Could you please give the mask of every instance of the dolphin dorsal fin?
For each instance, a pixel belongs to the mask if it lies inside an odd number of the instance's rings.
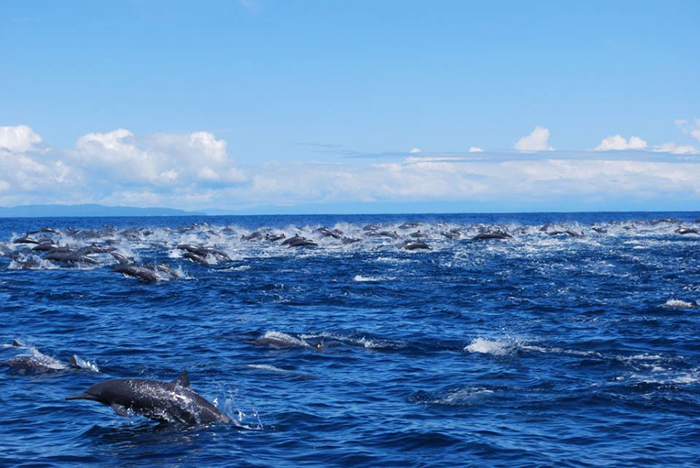
[[[182,386],[183,387],[190,387],[190,383],[188,374],[186,370],[183,370],[174,382],[178,385]]]

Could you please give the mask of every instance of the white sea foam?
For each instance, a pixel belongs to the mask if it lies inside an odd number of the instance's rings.
[[[248,364],[247,367],[253,369],[279,373],[285,373],[290,372],[286,370],[278,367],[266,364]]]
[[[98,373],[100,372],[99,368],[96,363],[88,361],[83,359],[79,356],[74,354],[72,357],[72,364],[82,369]]]
[[[56,370],[63,370],[67,366],[60,361],[52,357],[42,353],[33,347],[30,346],[25,348],[29,351],[28,355],[46,367]]]
[[[501,356],[502,355],[506,355],[512,352],[513,348],[512,344],[504,341],[494,340],[489,340],[482,338],[475,338],[464,350],[474,353],[488,354]]]
[[[267,331],[261,338],[261,340],[266,340],[269,344],[273,346],[294,347],[301,347],[308,348],[312,347],[305,339],[301,338],[297,338],[293,336],[286,333],[275,331]]]
[[[369,338],[365,336],[361,336],[357,337],[353,336],[347,336],[342,334],[336,333],[322,332],[324,333],[312,334],[303,334],[299,336],[304,339],[316,339],[320,338],[339,342],[349,344],[349,345],[363,347],[369,349],[401,349],[406,347],[408,343],[402,340],[392,340],[376,338]]]
[[[460,406],[467,406],[472,404],[481,397],[494,393],[494,391],[483,387],[465,387],[462,388],[451,390],[442,395],[431,395],[427,398],[418,400],[424,403],[437,405]]]
[[[394,279],[393,277],[375,276],[377,277],[369,276],[356,275],[353,279],[354,281],[359,282],[372,282],[389,281]]]
[[[690,302],[677,299],[669,299],[662,305],[667,308],[684,309],[697,308],[698,304],[695,302]]]

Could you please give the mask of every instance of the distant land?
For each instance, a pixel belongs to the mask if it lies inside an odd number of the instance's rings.
[[[185,216],[206,215],[206,213],[189,211],[167,208],[143,208],[123,206],[107,206],[96,204],[81,204],[79,205],[29,205],[10,207],[0,207],[0,218],[33,217],[128,217],[151,216]]]

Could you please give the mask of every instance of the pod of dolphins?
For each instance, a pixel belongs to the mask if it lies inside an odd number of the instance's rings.
[[[399,250],[432,250],[431,240],[478,242],[513,241],[524,235],[581,238],[588,235],[605,236],[612,227],[628,231],[661,225],[670,226],[673,234],[681,236],[700,236],[699,219],[689,224],[672,218],[628,223],[613,223],[589,225],[590,235],[583,228],[563,225],[523,226],[511,228],[501,225],[471,225],[460,228],[439,224],[426,226],[413,221],[393,227],[370,224],[363,226],[359,234],[349,235],[337,228],[324,227],[300,229],[291,238],[281,231],[266,228],[244,233],[231,226],[220,228],[207,223],[159,230],[135,227],[120,231],[110,225],[97,230],[44,227],[13,238],[9,244],[0,242],[0,257],[9,257],[13,269],[39,269],[51,265],[81,268],[111,267],[114,272],[149,283],[179,278],[183,275],[176,269],[164,263],[140,264],[127,253],[143,248],[169,250],[172,255],[200,265],[209,266],[233,261],[222,245],[234,241],[249,243],[275,244],[289,248],[317,248],[328,243],[345,246],[372,242],[393,243]],[[94,384],[83,392],[65,399],[94,401],[111,407],[120,416],[141,415],[154,420],[189,425],[232,422],[231,418],[191,389],[187,372],[183,371],[175,381],[167,382],[145,379],[110,379]],[[33,349],[33,354],[16,356],[0,363],[18,373],[53,372],[64,370],[98,370],[95,366],[73,355],[66,365]],[[323,342],[311,344],[267,335],[250,343],[278,347],[296,345],[323,350]],[[179,237],[204,239],[207,244],[175,243],[171,240]],[[17,349],[30,349],[15,340],[11,346]]]
[[[233,261],[225,249],[232,244],[254,243],[258,245],[277,245],[289,248],[322,248],[326,246],[381,245],[394,245],[397,249],[408,251],[433,250],[432,242],[458,241],[463,242],[500,241],[516,241],[521,236],[539,235],[553,237],[583,238],[587,235],[585,228],[558,224],[512,227],[501,225],[474,224],[456,227],[443,224],[427,225],[417,222],[407,222],[397,226],[370,224],[355,229],[355,233],[351,235],[337,228],[322,227],[312,228],[292,228],[297,232],[290,236],[280,230],[262,228],[252,232],[229,226],[221,228],[208,223],[197,223],[176,228],[150,229],[134,227],[122,231],[108,225],[99,230],[46,227],[12,238],[8,243],[0,243],[0,256],[10,258],[12,269],[85,268],[111,267],[114,272],[149,283],[176,279],[184,276],[178,269],[164,263],[139,264],[131,252],[143,249],[159,249],[170,252],[169,257],[181,258],[203,266],[212,266]],[[627,223],[612,222],[605,224],[598,223],[588,227],[591,236],[604,236],[613,227],[628,231],[661,225],[671,226],[673,234],[683,236],[700,236],[699,219],[690,225],[680,220],[667,218]],[[193,237],[203,242],[197,244],[177,242],[178,238],[190,241]]]

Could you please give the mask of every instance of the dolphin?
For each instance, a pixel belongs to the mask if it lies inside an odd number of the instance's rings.
[[[254,231],[254,232],[247,235],[243,235],[241,236],[241,240],[245,240],[250,241],[255,240],[259,240],[263,239],[265,236],[264,232],[258,231]]]
[[[44,258],[55,262],[66,263],[82,263],[86,264],[97,265],[97,261],[78,251],[74,251],[69,249],[57,248],[47,253]]]
[[[317,229],[316,230],[316,231],[325,237],[331,237],[337,239],[341,239],[343,236],[343,232],[337,229],[331,230],[329,228],[325,227],[321,227]]]
[[[42,243],[37,245],[30,250],[41,252],[47,252],[55,250],[60,247],[59,246],[59,245],[52,242],[45,242],[47,243]]]
[[[296,247],[315,246],[319,245],[312,241],[300,236],[296,235],[295,237],[288,238],[281,243],[281,245],[285,245],[291,247]]]
[[[181,244],[176,247],[181,250],[185,250],[187,253],[194,254],[189,256],[186,254],[183,255],[184,258],[188,258],[198,263],[207,263],[206,258],[209,254],[222,260],[231,260],[228,254],[219,249],[200,246],[196,246],[189,244]],[[193,256],[200,257],[195,259]]]
[[[0,361],[0,366],[5,366],[19,374],[36,374],[61,371],[65,369],[65,365],[57,361],[50,358],[46,358],[42,355],[44,359],[29,355],[23,355],[21,356],[17,356],[5,361]]]
[[[14,244],[31,244],[36,245],[40,244],[40,241],[33,239],[29,238],[27,234],[25,234],[25,236],[18,238],[14,240],[13,241]]]
[[[391,238],[395,240],[397,240],[401,237],[395,232],[383,231],[378,232],[376,231],[371,231],[367,233],[367,236],[376,237],[387,237]]]
[[[178,423],[191,426],[201,424],[216,423],[231,423],[231,419],[212,404],[192,390],[187,372],[183,370],[176,380],[167,382],[145,379],[111,379],[92,385],[83,393],[66,397],[66,400],[90,400],[109,406],[120,416],[129,417],[136,414],[161,422]]]
[[[111,270],[115,272],[122,273],[123,275],[137,278],[147,283],[154,283],[160,280],[164,280],[165,281],[178,278],[179,276],[177,272],[170,267],[164,264],[148,265],[144,265],[140,266],[127,264],[119,264]]]
[[[426,243],[422,241],[407,241],[401,248],[409,251],[421,249],[431,249],[431,247]]]
[[[548,232],[546,233],[550,236],[557,236],[566,234],[572,237],[583,237],[583,234],[570,229],[567,230],[561,231],[554,231]]]
[[[279,233],[277,234],[267,234],[264,239],[270,242],[275,242],[286,238],[285,234]]]
[[[424,238],[428,237],[428,234],[424,233],[419,230],[415,232],[409,234],[410,237],[417,239]]]
[[[458,229],[452,229],[449,231],[442,232],[442,235],[447,238],[452,240],[460,238],[461,234],[462,234],[460,230]]]
[[[158,276],[153,269],[146,266],[141,266],[121,264],[113,268],[113,271],[129,276],[135,277],[147,283],[154,283],[158,280]]]
[[[479,234],[475,236],[470,240],[475,241],[486,240],[499,239],[501,240],[506,239],[512,239],[512,236],[504,232],[497,231],[495,232],[488,232]]]

